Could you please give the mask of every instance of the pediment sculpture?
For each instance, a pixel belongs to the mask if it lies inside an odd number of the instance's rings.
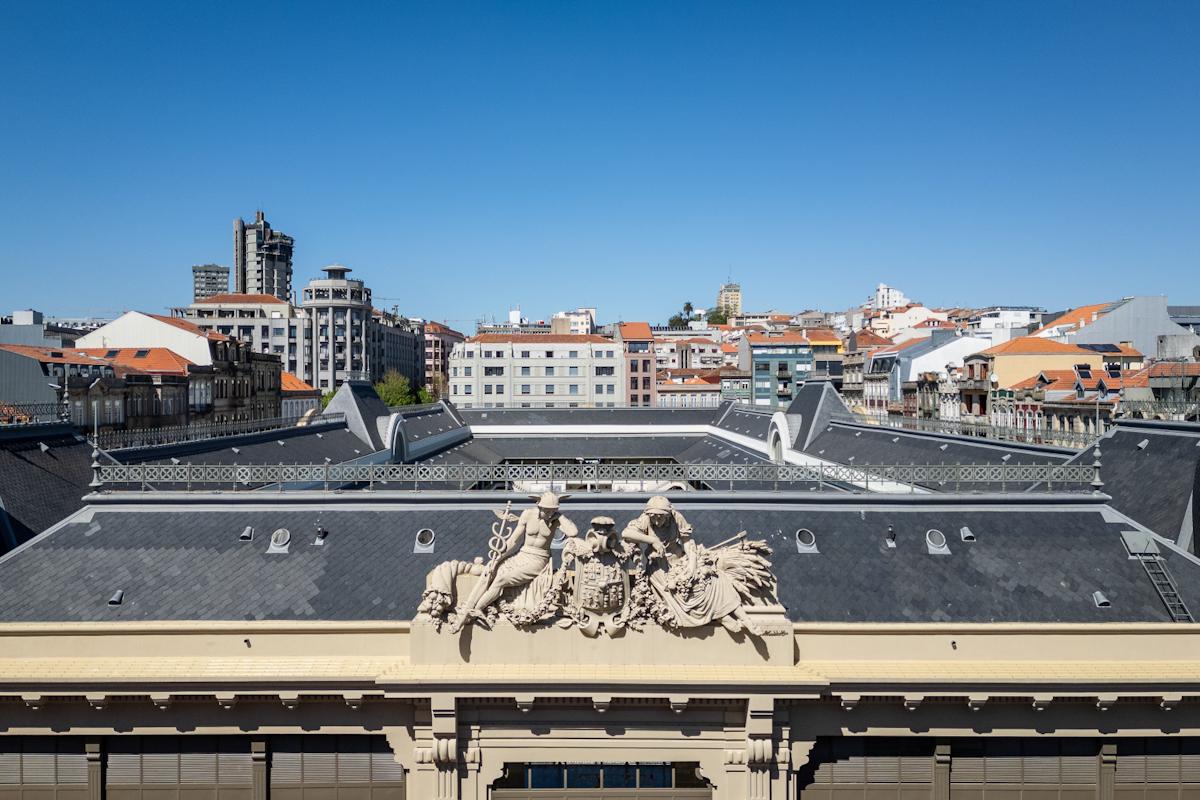
[[[770,559],[771,549],[764,541],[747,539],[745,530],[711,547],[695,542],[692,526],[665,496],[651,497],[640,514],[619,532],[613,517],[595,516],[582,537],[576,525],[561,512],[559,496],[549,491],[535,498],[535,505],[514,516],[510,504],[495,513],[487,559],[442,562],[428,574],[417,617],[456,634],[472,623],[490,627],[502,620],[521,628],[552,624],[562,627],[576,627],[587,636],[618,635],[625,629],[639,630],[653,624],[672,631],[716,625],[753,636],[771,634],[754,620],[754,609],[779,608]],[[554,542],[561,542],[561,563],[554,567]]]

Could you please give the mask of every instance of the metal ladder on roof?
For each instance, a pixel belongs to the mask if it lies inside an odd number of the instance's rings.
[[[1162,559],[1156,554],[1142,553],[1137,556],[1172,618],[1176,622],[1191,622],[1195,621],[1179,594],[1173,581]]]

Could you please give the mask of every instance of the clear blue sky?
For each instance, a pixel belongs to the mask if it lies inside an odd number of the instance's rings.
[[[0,309],[31,306],[62,314],[162,308],[189,301],[192,263],[231,263],[231,220],[263,207],[274,226],[295,236],[298,284],[329,262],[342,261],[403,312],[460,324],[518,303],[533,317],[581,304],[597,305],[602,319],[664,319],[686,299],[706,307],[729,270],[741,282],[750,308],[847,307],[884,280],[931,304],[1030,303],[1056,308],[1133,294],[1166,294],[1176,303],[1200,303],[1200,2],[652,2],[329,3],[7,2],[0,10]]]

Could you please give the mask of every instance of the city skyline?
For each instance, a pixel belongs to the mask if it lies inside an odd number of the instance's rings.
[[[460,324],[519,305],[539,317],[586,302],[608,319],[664,320],[686,299],[703,308],[731,272],[752,308],[838,308],[883,280],[932,305],[1038,304],[1052,309],[1151,293],[1189,304],[1200,251],[1196,93],[1200,62],[1194,43],[1200,12],[1195,5],[1093,6],[1026,4],[989,8],[761,5],[750,10],[698,3],[685,15],[666,7],[531,4],[502,12],[489,6],[343,9],[335,16],[307,6],[274,16],[272,32],[288,44],[267,61],[247,49],[227,51],[232,18],[215,8],[81,7],[66,15],[40,6],[9,6],[2,13],[0,59],[14,79],[0,90],[17,123],[0,131],[0,142],[13,157],[0,166],[0,234],[8,273],[26,276],[7,304],[72,315],[160,309],[186,301],[192,264],[231,264],[229,221],[260,209],[296,239],[295,280],[302,283],[330,263],[344,263],[404,313]],[[238,102],[267,104],[274,114],[241,114]],[[87,298],[63,296],[63,286],[87,286]],[[89,281],[94,274],[121,274],[121,281]]]

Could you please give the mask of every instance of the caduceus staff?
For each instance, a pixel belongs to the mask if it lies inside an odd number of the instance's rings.
[[[507,501],[503,511],[493,509],[493,513],[499,518],[491,526],[492,533],[489,539],[489,559],[483,574],[475,585],[465,604],[460,607],[458,618],[452,628],[452,633],[456,633],[462,629],[470,617],[482,617],[482,613],[474,608],[483,593],[492,582],[496,572],[508,548],[510,532],[508,528],[509,524],[519,519],[511,513],[512,501]]]

